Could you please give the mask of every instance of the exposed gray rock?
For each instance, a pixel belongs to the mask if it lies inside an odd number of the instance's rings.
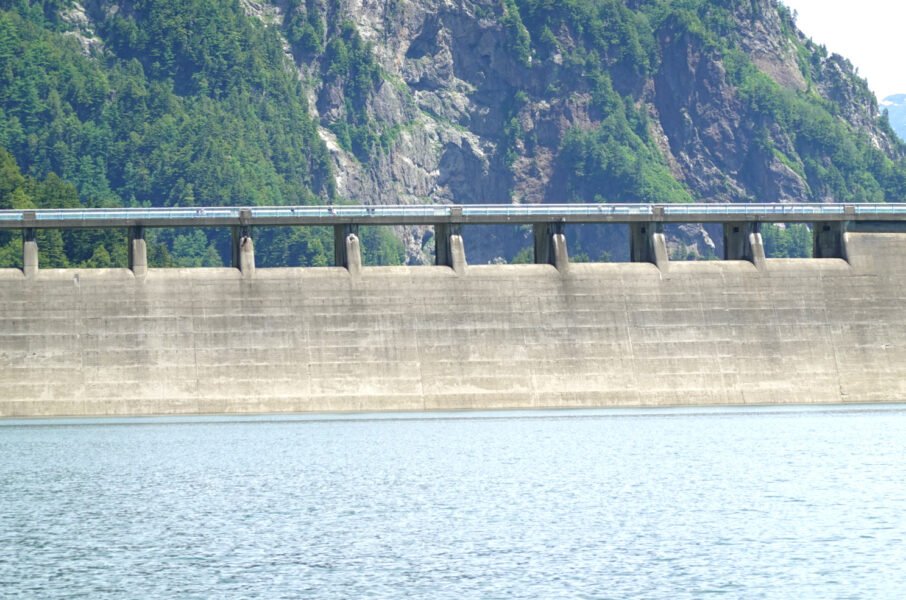
[[[564,183],[557,178],[557,161],[564,134],[573,127],[592,131],[604,117],[593,108],[591,95],[580,81],[563,80],[564,54],[577,45],[573,33],[565,26],[555,33],[560,48],[544,59],[532,56],[532,68],[519,64],[507,50],[507,35],[499,20],[503,5],[491,0],[341,0],[335,5],[314,1],[327,22],[350,19],[380,65],[384,79],[368,100],[368,114],[385,131],[394,131],[391,142],[364,163],[342,148],[327,126],[344,118],[346,107],[342,85],[319,80],[318,57],[297,63],[300,76],[312,89],[310,97],[333,158],[339,195],[358,203],[454,202],[459,203],[564,202]],[[701,202],[771,201],[796,203],[811,198],[803,167],[787,132],[769,122],[753,120],[741,102],[717,51],[696,37],[667,26],[658,31],[659,60],[650,79],[640,80],[612,71],[614,89],[638,99],[637,108],[649,117],[649,132],[672,174]],[[878,104],[854,83],[854,67],[839,56],[826,56],[785,20],[772,0],[736,4],[734,16],[739,25],[735,44],[757,67],[783,87],[795,92],[811,89],[841,106],[838,117],[869,135],[877,147],[891,154],[899,151],[877,124]],[[674,231],[676,245],[704,255],[720,249],[703,228]],[[285,4],[242,0],[245,10],[268,23],[277,23],[288,8]],[[423,230],[401,231],[411,262],[425,262]],[[803,46],[817,51],[811,64],[803,64],[799,54]],[[521,135],[508,140],[503,132],[514,118]],[[483,247],[469,249],[480,263],[491,259]],[[552,87],[563,91],[554,97],[543,92]]]

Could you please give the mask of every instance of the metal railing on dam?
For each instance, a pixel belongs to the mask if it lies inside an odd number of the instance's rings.
[[[669,264],[663,230],[665,224],[699,223],[724,225],[724,259],[747,260],[762,269],[766,261],[760,233],[761,223],[812,223],[814,242],[813,255],[818,258],[846,258],[846,232],[855,227],[897,227],[906,231],[906,203],[878,203],[870,204],[571,204],[487,205],[344,205],[245,207],[140,208],[110,208],[11,210],[0,211],[0,229],[23,231],[23,270],[28,274],[37,272],[38,255],[35,231],[41,229],[126,228],[129,232],[129,265],[135,273],[143,273],[148,269],[144,233],[145,228],[230,227],[233,233],[232,265],[247,275],[254,270],[253,226],[333,226],[335,265],[357,272],[361,267],[361,251],[358,244],[358,227],[371,225],[434,226],[436,264],[449,266],[458,272],[466,265],[460,230],[465,225],[531,225],[534,230],[534,262],[553,265],[564,271],[568,264],[564,234],[567,224],[624,224],[630,227],[630,258],[632,262],[650,262],[665,270]]]
[[[578,204],[490,205],[327,205],[311,206],[160,208],[102,208],[23,210],[0,210],[0,229],[45,228],[112,228],[136,226],[153,227],[191,227],[301,225],[336,225],[341,224],[380,225],[494,224],[553,222],[579,224],[612,223],[621,224],[654,221],[665,223],[720,223],[728,221],[783,222],[862,221],[906,221],[906,203],[841,204]]]

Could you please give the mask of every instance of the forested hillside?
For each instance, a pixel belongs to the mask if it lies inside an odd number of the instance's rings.
[[[770,0],[454,0],[395,0],[364,5],[350,0],[285,0],[257,3],[235,0],[90,0],[83,5],[67,0],[0,0],[0,207],[105,206],[191,206],[337,203],[495,202],[888,201],[906,198],[905,150],[850,63],[803,38],[788,11]],[[40,244],[44,266],[119,266],[125,259],[120,234],[108,232],[46,232]],[[228,256],[225,231],[158,231],[151,240],[153,264],[218,265]],[[258,231],[260,264],[329,264],[332,243],[327,231],[300,229]],[[417,227],[394,233],[380,229],[366,232],[369,264],[424,260],[431,234]],[[499,237],[469,250],[473,261],[517,254],[521,240]],[[19,241],[0,234],[0,265],[18,264]],[[706,253],[704,232],[684,231],[681,246]],[[608,249],[608,240],[586,239],[581,243],[594,257]]]

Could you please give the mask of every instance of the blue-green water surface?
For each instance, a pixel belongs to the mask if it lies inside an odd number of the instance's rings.
[[[638,410],[412,414],[302,417],[204,417],[190,418],[0,421],[0,598],[632,598],[906,598],[906,409],[899,406],[838,408]]]

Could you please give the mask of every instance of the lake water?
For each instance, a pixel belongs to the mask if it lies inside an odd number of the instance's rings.
[[[906,598],[906,408],[894,406],[845,408],[724,409],[573,411],[246,418],[240,417],[0,421],[0,598],[687,598]]]

